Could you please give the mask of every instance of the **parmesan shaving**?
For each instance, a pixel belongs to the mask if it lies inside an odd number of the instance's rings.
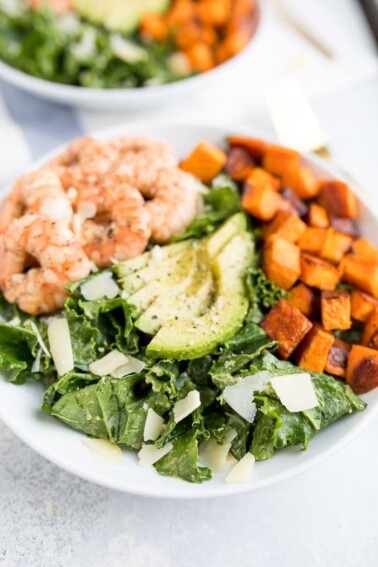
[[[146,365],[144,362],[138,359],[131,356],[127,356],[128,361],[126,363],[119,367],[111,373],[111,376],[115,378],[123,378],[123,377],[133,373],[138,373],[142,371]]]
[[[87,439],[83,442],[88,448],[92,456],[97,463],[103,465],[108,465],[121,464],[123,460],[122,457],[122,452],[120,448],[116,445],[105,439]]]
[[[124,365],[128,362],[128,358],[124,354],[117,350],[112,350],[102,358],[94,362],[89,365],[89,369],[91,373],[99,376],[103,376],[110,375],[116,370]]]
[[[250,478],[255,462],[255,457],[249,452],[247,452],[238,463],[237,463],[226,477],[225,480],[228,483],[243,483],[247,482]]]
[[[319,402],[309,373],[300,373],[298,374],[292,374],[275,377],[271,379],[271,384],[281,402],[289,412],[296,412],[305,411],[313,408],[319,406]]]
[[[40,363],[42,351],[42,349],[40,348],[37,353],[36,357],[33,363],[31,370],[32,373],[36,373],[40,371]]]
[[[32,329],[36,335],[37,337],[38,342],[41,348],[46,355],[46,356],[51,357],[51,355],[44,341],[36,324],[30,318],[27,322],[27,323]]]
[[[51,354],[57,371],[58,375],[61,376],[72,370],[74,367],[74,361],[71,340],[69,328],[67,320],[63,318],[54,318],[48,326],[48,337],[51,350]]]
[[[108,271],[105,271],[93,277],[84,283],[81,287],[81,292],[84,298],[89,301],[92,301],[104,298],[111,299],[115,298],[119,294],[119,289],[112,276],[112,272]]]
[[[209,467],[217,473],[229,468],[232,462],[228,459],[231,445],[238,433],[232,429],[222,437],[222,444],[220,444],[213,438],[210,439],[201,444],[200,449],[200,457],[203,464]]]
[[[256,405],[253,400],[253,392],[263,390],[266,385],[269,381],[271,377],[269,373],[264,371],[259,373],[242,378],[234,385],[228,386],[224,389],[222,397],[228,404],[236,412],[250,423],[253,423],[257,410]]]
[[[200,394],[197,390],[194,390],[189,392],[187,396],[183,399],[176,402],[173,408],[174,419],[176,423],[180,422],[194,411],[201,405]]]
[[[158,438],[162,431],[164,427],[164,419],[160,416],[151,408],[149,408],[147,414],[144,430],[144,441],[154,441]]]
[[[139,460],[139,465],[143,467],[149,467],[151,466],[162,458],[167,454],[173,449],[173,443],[168,443],[163,447],[159,449],[155,445],[151,444],[147,445],[148,444],[143,444],[138,454]]]

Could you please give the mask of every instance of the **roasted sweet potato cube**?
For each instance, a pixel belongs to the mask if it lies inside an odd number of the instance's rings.
[[[309,286],[324,290],[334,290],[339,280],[339,272],[333,265],[326,261],[311,255],[302,253],[300,258],[301,272],[299,279]]]
[[[378,308],[376,307],[372,312],[369,317],[365,325],[362,335],[361,340],[361,344],[374,349],[378,349]]]
[[[357,287],[376,298],[378,298],[378,264],[367,258],[348,253],[342,260],[339,266],[342,281],[353,285]]]
[[[320,255],[327,237],[328,229],[324,228],[306,227],[301,236],[298,242],[298,245],[301,251],[310,253],[316,255]]]
[[[282,185],[291,188],[300,199],[307,200],[313,198],[319,194],[319,183],[311,169],[303,167],[299,167],[297,168],[293,168],[286,171],[282,178]]]
[[[288,299],[291,303],[297,307],[305,316],[311,320],[316,319],[318,315],[319,311],[319,300],[315,292],[303,283],[300,283],[291,289]]]
[[[263,321],[261,325],[270,338],[278,342],[278,353],[282,358],[287,359],[303,339],[307,333],[312,327],[312,323],[293,305],[285,299],[281,299],[277,305],[273,307]]]
[[[263,234],[264,238],[268,238],[270,235],[275,234],[290,242],[296,243],[301,235],[306,229],[305,223],[295,214],[289,211],[279,211],[273,220],[263,228]]]
[[[307,220],[310,227],[323,228],[327,228],[330,222],[327,211],[319,205],[315,203],[311,203],[309,207]]]
[[[378,249],[367,239],[362,237],[355,240],[352,245],[352,252],[357,255],[368,258],[374,261],[378,261]]]
[[[279,193],[269,188],[247,186],[242,197],[242,205],[245,210],[253,216],[264,221],[269,221],[275,216],[279,208],[281,200],[282,199]]]
[[[353,219],[357,217],[357,201],[355,196],[349,186],[343,182],[335,180],[324,180],[319,182],[319,187],[320,191],[318,199],[319,204],[325,208],[328,212],[340,217],[345,217]]]
[[[353,290],[351,294],[351,314],[352,318],[358,321],[363,322],[367,322],[371,314],[378,305],[378,300],[370,295],[363,292],[359,290]]]
[[[331,291],[327,290],[323,290],[321,294],[321,310],[322,324],[325,330],[345,330],[351,328],[351,307],[350,296],[348,292],[344,290],[337,290]]]
[[[340,217],[330,214],[329,217],[330,221],[330,225],[337,231],[355,238],[359,237],[360,233],[358,225],[356,221],[350,218]]]
[[[351,345],[339,339],[335,339],[334,343],[332,345],[328,354],[327,362],[325,366],[324,371],[332,375],[338,376],[344,378],[345,378],[346,374],[346,370],[349,354],[351,349]]]
[[[338,264],[349,250],[352,243],[352,237],[342,233],[338,232],[332,227],[327,229],[327,235],[321,250],[320,256],[324,259],[336,264]]]
[[[249,173],[246,179],[246,185],[252,187],[265,188],[277,191],[280,186],[280,181],[269,173],[263,169],[259,167],[255,167]]]
[[[291,210],[295,214],[300,217],[302,217],[306,215],[308,211],[308,208],[305,202],[298,197],[291,188],[285,188],[281,193],[282,198],[288,205],[287,210]]]
[[[276,235],[271,235],[265,243],[263,253],[263,264],[264,270],[268,278],[277,285],[285,289],[290,289],[298,279],[300,272],[300,253],[298,247]]]
[[[206,183],[211,181],[215,176],[219,174],[225,165],[227,160],[226,154],[220,149],[206,142],[200,142],[189,156],[180,163],[180,168],[194,175],[202,181]]]
[[[330,349],[335,339],[333,335],[327,332],[317,325],[315,325],[306,335],[296,350],[295,355],[295,362],[301,368],[315,372],[323,372],[326,365]]]
[[[252,158],[257,161],[261,162],[264,154],[268,146],[268,143],[260,139],[234,135],[229,136],[229,142],[231,147],[236,146],[241,147],[247,150]]]
[[[263,167],[273,175],[284,176],[288,171],[299,167],[300,155],[297,151],[274,145],[269,145],[264,154],[263,159]]]
[[[227,161],[225,167],[225,172],[233,179],[239,181],[245,180],[252,171],[256,163],[245,148],[234,146],[230,148],[227,158]]]
[[[346,374],[346,381],[356,394],[362,394],[367,392],[378,386],[378,352],[373,349],[358,345],[353,345],[349,355]]]

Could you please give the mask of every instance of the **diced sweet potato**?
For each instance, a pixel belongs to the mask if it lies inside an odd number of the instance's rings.
[[[199,0],[196,4],[196,12],[199,18],[203,23],[215,26],[216,27],[224,26],[228,21],[232,4],[230,0]]]
[[[330,225],[334,228],[339,232],[346,234],[356,239],[360,234],[358,225],[356,221],[350,218],[338,217],[334,215],[330,214],[329,216],[330,220]]]
[[[344,290],[337,290],[331,291],[327,290],[323,290],[321,294],[321,311],[322,323],[325,330],[345,330],[351,328],[351,309],[350,296],[348,292]]]
[[[288,241],[294,243],[296,243],[306,228],[305,223],[295,214],[289,211],[279,211],[273,220],[264,227],[262,231],[264,238],[268,238],[270,235],[275,234]]]
[[[339,339],[335,339],[335,340],[331,347],[328,355],[327,362],[324,369],[329,374],[345,378],[346,374],[346,370],[349,354],[351,349],[351,345]]]
[[[325,241],[321,250],[320,256],[324,259],[336,264],[338,264],[349,250],[352,243],[352,237],[342,233],[338,232],[332,227],[327,229],[327,235]]]
[[[362,394],[367,392],[378,386],[378,353],[376,350],[353,344],[348,360],[346,375],[346,380],[355,393]]]
[[[317,255],[320,255],[327,237],[327,233],[328,229],[324,228],[306,227],[299,240],[298,245],[302,251]]]
[[[352,252],[357,255],[365,257],[378,262],[378,249],[367,239],[362,237],[355,240],[352,245]]]
[[[363,322],[367,322],[371,314],[376,307],[378,307],[378,300],[370,295],[358,290],[353,290],[351,294],[351,314],[352,318],[358,321]]]
[[[289,204],[288,210],[291,210],[295,214],[300,217],[302,217],[306,215],[308,211],[308,208],[305,202],[300,199],[290,188],[285,188],[281,193],[281,195],[285,201]]]
[[[335,180],[324,180],[319,182],[320,193],[318,199],[319,204],[325,208],[328,212],[340,217],[345,217],[353,219],[357,217],[357,201],[355,196],[347,184],[343,182]]]
[[[282,199],[279,193],[269,188],[257,187],[249,186],[247,185],[242,197],[242,205],[245,210],[253,216],[264,221],[269,221],[275,216],[279,208]]]
[[[378,349],[378,308],[374,308],[367,321],[364,328],[361,339],[361,344],[374,349]]]
[[[335,340],[333,335],[327,332],[317,325],[315,325],[306,335],[298,347],[295,353],[295,362],[301,368],[315,372],[323,372],[326,365],[330,349]]]
[[[246,182],[247,186],[255,187],[266,188],[277,191],[280,186],[279,180],[260,167],[255,167],[250,172],[246,178]]]
[[[274,175],[284,176],[288,171],[299,167],[300,158],[300,154],[296,151],[278,146],[274,145],[270,145],[265,152],[263,158],[263,167]]]
[[[347,254],[342,260],[339,266],[342,281],[352,284],[376,298],[378,298],[378,264],[377,264],[369,259],[352,254]]]
[[[326,261],[311,255],[302,253],[300,258],[301,270],[300,278],[299,279],[309,286],[318,288],[322,290],[334,290],[339,280],[339,272],[333,265]]]
[[[225,165],[227,160],[226,154],[220,149],[212,145],[205,142],[200,142],[190,155],[180,163],[180,167],[185,171],[191,173],[204,182],[209,182],[217,175],[218,175]]]
[[[308,168],[302,167],[288,169],[282,179],[282,185],[291,188],[299,198],[306,200],[315,197],[319,192],[319,183],[312,171]]]
[[[263,321],[261,325],[270,338],[278,342],[278,353],[282,358],[287,359],[303,339],[312,326],[312,324],[295,306],[285,299],[281,299],[277,305],[273,307]]]
[[[322,207],[315,203],[311,203],[309,207],[308,215],[307,219],[310,227],[323,228],[327,228],[329,225],[329,219],[327,211]]]
[[[263,267],[267,277],[277,285],[285,289],[290,289],[297,280],[300,274],[300,252],[297,246],[287,241],[276,235],[271,235],[265,243],[263,253]]]
[[[257,161],[261,162],[264,154],[268,146],[267,142],[259,139],[241,136],[235,135],[229,136],[229,142],[231,147],[236,146],[241,147],[247,150],[252,158]]]
[[[234,146],[230,148],[227,158],[227,161],[225,167],[225,172],[233,179],[238,181],[242,181],[246,179],[251,172],[256,163],[251,156],[247,150],[242,147]]]
[[[304,284],[300,283],[291,289],[288,299],[291,303],[297,307],[305,316],[311,320],[316,319],[319,313],[319,300],[313,289],[311,289]]]
[[[149,38],[159,42],[163,42],[167,39],[169,32],[169,28],[166,21],[165,17],[160,14],[149,12],[145,13],[141,21],[140,28],[141,33]]]
[[[214,55],[212,49],[206,42],[202,41],[198,41],[186,49],[186,54],[193,70],[200,72],[205,72],[211,70],[215,65]],[[213,155],[212,160],[214,164],[217,160]],[[223,164],[221,169],[223,168]]]

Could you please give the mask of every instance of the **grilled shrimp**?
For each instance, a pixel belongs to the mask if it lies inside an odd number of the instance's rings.
[[[100,215],[92,220],[87,220],[82,224],[80,241],[88,257],[99,267],[107,267],[114,261],[119,261],[127,259],[142,253],[145,249],[151,234],[151,219],[143,198],[139,191],[127,183],[114,180],[104,186],[103,191],[98,192],[95,203],[99,207]]]
[[[75,0],[28,0],[28,3],[32,9],[39,10],[44,7],[45,4],[48,4],[50,7],[56,14],[61,15],[71,11],[74,9]]]
[[[199,183],[193,176],[180,170],[176,169],[165,169],[158,172],[152,184],[141,193],[147,198],[146,206],[151,216],[151,228],[153,240],[158,243],[164,243],[168,241],[177,233],[183,230],[189,225],[196,215],[198,207]]]
[[[43,169],[28,174],[22,177],[16,182],[11,191],[4,201],[0,209],[0,233],[4,232],[13,220],[21,216],[26,212],[40,215],[53,221],[62,221],[69,223],[72,217],[73,211],[69,200],[63,188],[59,178],[54,172],[47,169]]]
[[[7,301],[18,304],[23,311],[32,314],[38,314],[50,312],[62,307],[66,296],[65,284],[86,277],[90,272],[91,265],[87,257],[71,231],[64,222],[55,222],[37,215],[30,215],[14,220],[0,237],[0,286]],[[39,267],[34,267],[36,262]]]

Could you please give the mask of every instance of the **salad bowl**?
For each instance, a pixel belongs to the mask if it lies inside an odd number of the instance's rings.
[[[241,484],[228,484],[224,482],[224,475],[215,474],[212,480],[199,485],[161,476],[152,468],[139,467],[135,452],[124,451],[115,458],[98,458],[90,448],[84,435],[69,428],[41,411],[42,386],[36,383],[29,383],[22,386],[17,386],[0,377],[0,418],[20,439],[45,458],[75,475],[103,486],[129,493],[160,498],[185,498],[189,499],[217,497],[252,491],[275,484],[303,472],[320,463],[347,444],[378,413],[378,389],[361,397],[368,404],[365,411],[350,416],[331,425],[314,438],[307,451],[303,452],[296,448],[287,448],[277,453],[273,459],[257,463],[248,482]],[[164,140],[174,147],[179,157],[183,157],[202,139],[221,147],[230,131],[217,126],[168,124],[140,124],[131,126],[125,125],[99,132],[96,137],[107,139],[123,135],[142,135]],[[355,191],[359,201],[359,217],[362,234],[378,245],[376,226],[378,213],[368,192],[357,186]],[[342,175],[336,167],[316,156],[308,155],[303,158],[317,176],[341,179]],[[63,150],[60,148],[33,165],[34,170]],[[252,128],[238,131],[241,135],[259,135]]]

